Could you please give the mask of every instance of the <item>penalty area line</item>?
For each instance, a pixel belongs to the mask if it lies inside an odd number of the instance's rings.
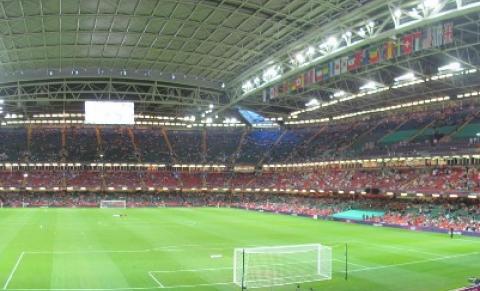
[[[384,269],[406,266],[421,264],[432,262],[443,261],[445,260],[458,258],[470,256],[475,256],[480,254],[480,252],[474,252],[470,253],[467,253],[463,254],[446,256],[437,258],[428,259],[413,261],[403,263],[384,265],[377,266],[365,268],[363,269],[358,269],[350,271],[349,273],[352,273],[368,271]]]
[[[153,272],[148,272],[149,275],[155,283],[157,283],[160,288],[165,288],[165,287],[155,276]]]
[[[9,276],[6,281],[3,287],[3,290],[7,290],[7,288],[11,281],[14,275],[22,260],[25,254],[25,252],[22,252],[19,256],[14,266],[9,275]]]

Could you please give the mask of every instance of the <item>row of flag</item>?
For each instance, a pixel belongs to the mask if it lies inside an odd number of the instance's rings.
[[[420,31],[411,32],[400,37],[396,40],[389,40],[380,45],[372,46],[368,48],[361,49],[351,55],[342,57],[316,67],[309,70],[304,73],[275,86],[265,89],[263,93],[263,100],[272,99],[278,97],[279,95],[299,91],[312,84],[330,79],[341,74],[354,71],[364,66],[377,64],[381,62],[391,60],[397,57],[407,56],[419,51],[435,48],[453,43],[454,41],[454,31],[453,22],[448,22],[426,28]]]

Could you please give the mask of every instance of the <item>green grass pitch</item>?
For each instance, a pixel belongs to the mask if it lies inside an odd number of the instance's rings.
[[[161,285],[170,290],[240,290],[232,282],[232,255],[235,247],[320,243],[333,246],[333,280],[301,285],[302,290],[356,290],[449,290],[466,285],[468,276],[480,276],[480,239],[461,237],[450,239],[446,234],[435,234],[334,222],[232,209],[202,208],[168,208],[164,209],[130,209],[126,210],[100,209],[0,209],[0,290],[159,290]],[[344,280],[344,243],[349,244],[349,280]],[[264,290],[295,290],[295,286],[282,286]],[[113,217],[117,213],[125,213],[128,217]],[[211,255],[222,255],[218,259]]]

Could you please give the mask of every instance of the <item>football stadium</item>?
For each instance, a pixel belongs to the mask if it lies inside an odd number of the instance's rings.
[[[0,291],[57,291],[228,290],[313,291],[480,291],[480,0],[0,0]]]

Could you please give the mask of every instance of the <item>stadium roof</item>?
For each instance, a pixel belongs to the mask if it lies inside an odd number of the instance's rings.
[[[241,105],[272,116],[283,116],[304,109],[307,102],[314,97],[325,103],[338,90],[355,93],[368,81],[391,85],[395,77],[411,71],[421,78],[435,74],[439,66],[452,62],[459,62],[463,68],[475,68],[478,63],[480,1],[466,0],[387,1],[383,0],[287,0],[204,0],[193,1],[143,0],[10,0],[0,2],[0,97],[5,100],[5,112],[79,111],[83,99],[121,99],[134,100],[141,105],[136,109],[145,112],[160,111],[166,114],[183,114],[201,110],[213,103],[218,113]],[[267,100],[263,100],[267,90],[315,67],[353,53],[359,49],[397,39],[404,34],[451,20],[454,25],[454,41],[448,45],[420,51],[376,64],[363,66],[355,70]],[[339,114],[384,103],[397,98],[408,99],[428,95],[448,94],[450,90],[474,86],[473,81],[461,77],[382,92],[329,107],[327,112],[315,111],[316,117],[334,113]],[[254,82],[252,87],[245,91],[245,83]],[[274,76],[265,76],[274,66]],[[347,33],[353,34],[348,42],[345,37]],[[330,42],[332,48],[321,47]]]

